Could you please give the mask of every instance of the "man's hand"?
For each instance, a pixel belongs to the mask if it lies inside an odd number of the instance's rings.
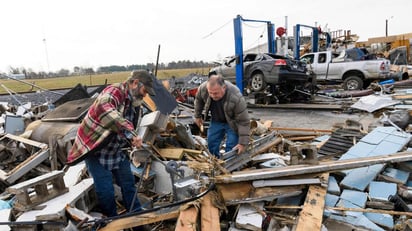
[[[142,138],[139,136],[133,136],[133,138],[131,140],[132,146],[138,148],[142,147]]]
[[[244,152],[245,150],[245,146],[241,144],[237,144],[234,148],[233,146],[233,150],[237,150],[238,151],[237,154],[240,154]]]
[[[202,127],[203,123],[203,122],[202,118],[195,118],[195,121],[194,121],[196,125],[200,128]]]

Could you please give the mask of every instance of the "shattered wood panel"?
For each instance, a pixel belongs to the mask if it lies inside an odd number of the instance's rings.
[[[259,201],[266,200],[272,200],[275,198],[287,195],[297,195],[301,193],[304,186],[300,185],[301,186],[274,187],[270,187],[254,188],[251,182],[243,182],[241,183],[221,184],[217,184],[217,188],[223,199],[227,205],[249,202]]]
[[[253,192],[254,187],[252,186],[251,182],[240,182],[240,183],[220,184],[216,184],[219,193],[221,194],[225,202],[226,201],[236,201],[240,200],[244,198],[248,198],[249,195],[252,190]],[[237,190],[232,190],[235,189]]]
[[[0,173],[0,178],[7,183],[11,184],[20,178],[32,169],[37,166],[49,157],[48,145],[46,144],[31,140],[21,137],[10,134],[5,134],[0,140],[0,141],[7,140],[11,140],[22,143],[26,146],[26,149],[33,149],[33,147],[39,148],[39,150],[24,161],[20,163],[15,167],[9,171],[2,170]]]
[[[45,150],[41,150],[41,152],[40,153],[36,153],[31,156],[13,169],[5,174],[1,179],[10,184],[11,184],[18,180],[19,179],[31,170],[47,159],[48,159],[49,155],[49,150],[47,149]]]
[[[7,138],[13,140],[24,143],[24,144],[28,144],[28,145],[36,147],[40,149],[45,149],[49,146],[46,144],[42,143],[32,140],[10,134],[5,134],[0,140],[0,141]]]
[[[194,231],[198,230],[197,226],[197,222],[199,211],[197,210],[199,210],[196,206],[192,206],[188,208],[183,210],[181,209],[179,216],[176,223],[175,231]]]
[[[138,226],[140,226],[157,222],[178,218],[179,214],[179,207],[175,207],[164,211],[160,210],[160,211],[146,214],[138,215],[130,217],[116,219],[109,223],[105,226],[99,229],[99,231],[106,231],[121,230]]]
[[[297,224],[296,231],[304,231],[309,230],[313,231],[317,230],[321,230],[323,214],[325,203],[325,198],[327,191],[327,187],[321,186],[314,185],[310,186],[304,203],[303,208],[300,213],[299,219]],[[326,173],[322,175],[322,179],[327,181],[330,174]]]
[[[220,222],[219,209],[214,206],[213,200],[218,199],[213,196],[216,193],[208,193],[202,198],[201,205],[201,230],[208,230],[219,231],[220,229]]]
[[[328,161],[320,162],[319,165],[301,165],[289,166],[281,168],[265,169],[261,169],[244,171],[234,172],[232,174],[228,174],[216,176],[216,183],[229,183],[246,181],[262,179],[275,178],[286,176],[299,175],[311,173],[331,172],[335,172],[340,170],[349,169],[390,162],[393,163],[403,162],[412,160],[412,152],[399,152],[393,154],[378,156],[366,157],[358,158],[354,160],[349,159],[345,160],[332,161]]]
[[[197,155],[201,154],[203,152],[199,150],[188,149],[182,148],[161,148],[163,149],[159,149],[159,153],[162,157],[172,159],[178,160],[182,159],[183,155],[186,153]]]

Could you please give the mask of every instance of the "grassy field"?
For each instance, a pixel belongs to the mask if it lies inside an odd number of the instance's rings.
[[[52,90],[52,89],[71,88],[75,86],[80,83],[81,84],[87,86],[101,85],[105,83],[109,83],[123,82],[130,74],[130,72],[115,72],[117,73],[106,74],[86,75],[55,78],[41,79],[25,79],[21,81],[33,84],[42,88]],[[181,78],[193,73],[201,75],[207,75],[209,68],[194,68],[190,69],[184,69],[162,70],[158,70],[157,77],[161,80],[165,79],[169,79],[173,76],[176,76],[176,78]],[[0,79],[0,94],[6,94],[8,88],[11,92],[15,92],[19,93],[24,92],[35,91],[39,89],[37,88],[25,83],[10,79]]]

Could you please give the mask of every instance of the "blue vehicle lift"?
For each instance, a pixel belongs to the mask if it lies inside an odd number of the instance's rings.
[[[237,17],[233,19],[234,25],[235,50],[236,64],[236,84],[242,93],[244,88],[243,83],[244,70],[243,67],[243,44],[242,25],[242,21],[266,23],[268,32],[268,53],[276,53],[276,48],[274,30],[274,24],[269,21],[255,20],[248,19],[244,19],[238,14]]]
[[[319,31],[319,28],[317,27],[310,26],[301,24],[297,24],[294,28],[295,47],[294,48],[294,58],[297,60],[299,60],[300,56],[300,28],[303,27],[311,28],[312,30],[312,52],[318,52]],[[328,48],[331,42],[331,36],[328,34],[330,33],[325,33],[326,37],[326,43]]]

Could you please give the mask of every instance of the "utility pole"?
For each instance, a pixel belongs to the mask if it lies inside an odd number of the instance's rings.
[[[389,19],[392,19],[393,17],[392,15],[390,18],[385,20],[385,36],[388,37],[388,23]]]
[[[385,36],[388,37],[388,19],[386,19],[385,22],[386,23],[385,26]]]
[[[50,71],[49,61],[48,52],[46,41],[46,38],[43,39],[45,50],[46,59],[47,67],[47,73],[51,72]]]

